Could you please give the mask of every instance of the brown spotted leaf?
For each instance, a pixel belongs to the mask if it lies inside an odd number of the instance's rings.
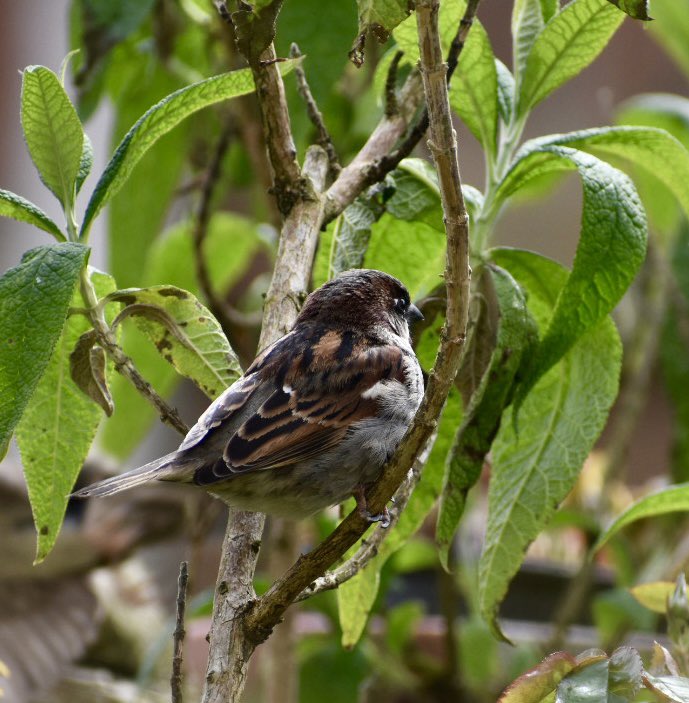
[[[191,293],[176,287],[163,285],[140,289],[127,289],[119,291],[110,296],[109,300],[124,303],[125,307],[118,317],[118,323],[130,316],[135,320],[136,324],[156,347],[162,356],[182,375],[190,379],[210,398],[214,398],[241,375],[241,369],[237,358],[216,319]]]

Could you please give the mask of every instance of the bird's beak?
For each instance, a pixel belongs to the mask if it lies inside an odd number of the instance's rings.
[[[424,320],[424,316],[418,308],[412,303],[408,307],[406,314],[406,319],[410,325],[415,322]]]

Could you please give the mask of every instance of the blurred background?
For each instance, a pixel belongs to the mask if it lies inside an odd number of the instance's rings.
[[[503,608],[508,633],[520,646],[513,651],[496,644],[471,610],[472,574],[469,567],[454,581],[436,567],[428,529],[386,565],[374,616],[365,637],[351,651],[340,648],[335,594],[324,594],[288,621],[291,634],[258,651],[246,700],[316,702],[326,690],[331,701],[441,701],[456,693],[446,681],[447,619],[461,615],[458,658],[466,700],[492,701],[506,682],[540,658],[545,643],[579,649],[632,636],[645,647],[656,635],[659,619],[633,602],[621,588],[644,568],[648,573],[671,577],[689,556],[687,537],[678,531],[678,520],[633,536],[610,563],[582,576],[581,565],[589,540],[590,509],[603,490],[618,511],[651,485],[688,477],[677,468],[677,406],[666,390],[656,347],[639,367],[631,426],[621,438],[606,433],[557,523],[538,539]],[[197,691],[203,680],[210,597],[225,520],[224,507],[184,490],[150,490],[103,503],[72,506],[56,549],[41,566],[31,567],[36,540],[15,447],[0,469],[0,658],[14,674],[2,684],[6,699],[15,703],[73,701],[165,701],[177,568],[183,557],[192,563],[186,662],[190,692]],[[93,174],[101,172],[123,133],[148,106],[184,83],[226,69],[235,58],[221,54],[222,29],[202,0],[158,0],[140,4],[141,18],[126,29],[113,13],[112,30],[91,36],[92,67],[75,57],[65,85],[78,106],[95,151]],[[226,116],[208,110],[167,136],[140,165],[135,178],[93,227],[91,264],[115,274],[121,288],[170,272],[166,244],[188,235],[188,218]],[[216,221],[220,257],[225,227],[237,237],[236,264],[231,272],[210,272],[216,281],[223,277],[226,302],[238,312],[228,333],[243,362],[252,358],[257,340],[256,316],[268,281],[278,219],[265,189],[267,173],[254,106],[249,96],[237,109],[215,204],[229,219]],[[688,74],[668,49],[672,19],[659,2],[655,24],[625,21],[599,60],[534,110],[525,138],[614,123],[623,102],[644,92],[689,95]],[[80,2],[26,0],[1,3],[0,47],[0,186],[36,202],[58,223],[63,216],[42,185],[24,146],[19,116],[22,68],[37,63],[58,71],[64,58],[88,31]],[[369,61],[359,72],[347,63],[347,51],[356,31],[356,14],[348,7],[334,29],[312,0],[287,0],[278,27],[277,53],[284,56],[291,40],[299,41],[316,98],[323,104],[343,160],[355,153],[382,111],[368,87],[385,47],[370,46]],[[499,222],[495,243],[531,248],[570,266],[579,234],[581,183],[570,175],[511,205]],[[81,481],[148,460],[175,447],[178,436],[141,410],[118,384],[123,408],[100,434]],[[310,546],[332,526],[335,515],[298,527],[271,523],[263,562],[259,587],[290,563],[279,547],[281,535],[297,532],[297,546]],[[27,225],[0,218],[0,273],[17,264],[26,249],[44,242],[44,236]],[[498,58],[511,65],[510,3],[485,0],[478,11]],[[165,376],[154,380],[191,424],[208,402],[196,389]],[[463,180],[482,188],[484,172],[482,149],[464,126],[457,124]],[[643,274],[615,313],[624,342],[632,345],[647,282]],[[475,555],[481,538],[485,486],[480,486],[461,532],[460,552]],[[287,78],[296,136],[301,151],[311,135],[291,77]],[[557,625],[575,576],[590,593]],[[601,468],[613,450],[621,455],[616,479],[603,484]],[[175,270],[176,284],[192,289],[194,272]],[[674,535],[651,558],[658,535]],[[293,673],[286,669],[294,659],[300,670],[299,694]],[[135,14],[135,3],[122,2],[124,16]]]

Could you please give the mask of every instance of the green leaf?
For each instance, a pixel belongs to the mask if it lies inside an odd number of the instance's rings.
[[[452,109],[457,113],[477,139],[490,154],[495,155],[497,148],[498,99],[498,81],[495,57],[487,33],[479,21],[475,20],[464,48],[460,56],[457,69],[452,77],[449,96]]]
[[[76,386],[70,377],[70,355],[80,336],[90,329],[90,322],[83,315],[73,315],[68,318],[46,369],[28,404],[17,429],[17,440],[20,451],[38,538],[35,563],[41,562],[53,547],[63,520],[69,496],[89,449],[102,416],[101,409]],[[94,273],[92,278],[98,297],[106,295],[115,288],[113,279],[105,274]],[[84,307],[80,292],[76,289],[71,297],[71,306]]]
[[[371,232],[371,227],[378,217],[371,203],[361,196],[349,206],[329,225],[327,231],[320,237],[319,248],[314,264],[314,287],[318,287],[347,269],[362,267]]]
[[[56,224],[39,208],[29,201],[9,191],[0,189],[0,216],[7,217],[33,225],[51,234],[59,241],[65,241],[65,237]]]
[[[453,436],[461,418],[461,400],[456,389],[452,389],[442,413],[439,424],[437,437],[423,471],[422,477],[394,528],[380,546],[378,553],[368,564],[351,579],[340,586],[338,590],[338,602],[343,646],[353,646],[359,640],[377,596],[380,580],[380,571],[391,556],[396,553],[419,528],[437,500],[442,485],[445,458],[451,445]]]
[[[494,295],[499,308],[499,318],[496,342],[492,357],[479,386],[474,393],[462,425],[458,430],[453,446],[448,456],[436,529],[436,535],[441,563],[448,570],[448,557],[458,525],[465,508],[467,494],[479,478],[485,458],[498,431],[504,409],[509,400],[515,375],[520,367],[523,354],[531,345],[536,333],[535,324],[529,315],[523,293],[516,282],[505,270],[496,267],[485,271],[484,275],[489,277],[495,289]]]
[[[536,39],[530,51],[521,82],[517,111],[521,117],[557,88],[575,76],[595,59],[604,48],[623,20],[623,15],[606,0],[573,0],[550,21]]]
[[[609,661],[609,673],[608,688],[611,696],[618,696],[625,701],[633,701],[642,684],[643,663],[639,654],[636,650],[630,647],[619,647],[611,655]]]
[[[74,202],[77,180],[81,167],[84,138],[82,126],[76,112],[58,78],[53,72],[43,66],[29,66],[23,72],[21,107],[21,118],[25,139],[32,159],[43,182],[59,200],[66,211],[71,210]]]
[[[408,17],[412,8],[409,0],[357,0],[358,14],[358,33],[351,51],[350,56],[355,64],[359,66],[363,63],[363,52],[365,40],[368,33],[372,32],[381,43],[387,41],[391,31]]]
[[[615,519],[609,527],[602,533],[594,546],[594,551],[598,550],[623,528],[639,519],[672,513],[689,511],[689,483],[684,483],[671,486],[648,495],[636,502]]]
[[[615,327],[609,318],[605,318],[580,338],[562,359],[539,380],[520,407],[517,430],[513,407],[507,410],[492,448],[492,464],[487,532],[479,566],[479,592],[480,610],[496,634],[500,634],[496,619],[498,606],[506,592],[509,582],[521,565],[527,547],[548,522],[559,504],[573,486],[585,459],[604,426],[618,389],[621,358],[621,346]],[[512,274],[527,295],[528,308],[542,329],[547,323],[568,280],[567,271],[557,263],[531,252],[498,248],[491,253],[492,260]]]
[[[622,703],[619,698],[611,699],[608,694],[609,663],[607,657],[600,656],[580,664],[561,681],[557,689],[556,703],[590,703],[594,701],[604,703]]]
[[[209,398],[214,399],[241,375],[240,365],[219,324],[209,311],[189,292],[173,286],[157,286],[148,288],[120,290],[110,296],[111,300],[126,305],[118,317],[122,319],[128,316],[134,316],[138,326],[156,347],[161,355],[182,375],[193,381]]]
[[[647,609],[660,614],[665,614],[667,611],[667,603],[675,588],[675,583],[667,581],[660,581],[640,584],[629,589],[629,591],[636,600]]]
[[[645,21],[649,21],[653,19],[648,15],[649,5],[649,0],[608,0],[610,2],[632,18]]]
[[[103,207],[120,189],[140,159],[156,141],[187,117],[203,108],[221,101],[250,93],[255,89],[250,68],[235,71],[213,77],[181,89],[171,94],[149,109],[134,125],[123,139],[98,182],[87,207],[82,228],[82,234],[88,231],[93,220]],[[294,68],[295,61],[289,60],[280,64],[283,74],[290,72]]]
[[[499,698],[497,703],[541,703],[545,697],[555,689],[564,676],[570,672],[576,665],[574,658],[566,652],[557,652],[548,656],[539,664],[525,673],[508,686]]]
[[[539,143],[534,151],[525,145],[522,157],[518,157],[502,184],[507,192],[525,181],[516,172],[525,173],[529,159],[536,164],[530,172],[543,173],[556,167],[546,154],[550,153],[556,160],[566,159],[577,167],[583,183],[584,199],[580,239],[572,271],[558,298],[550,323],[534,355],[518,392],[518,402],[526,396],[535,381],[563,355],[581,335],[592,328],[614,308],[636,275],[645,255],[647,232],[645,215],[633,183],[625,174],[587,153],[564,146]]]
[[[503,62],[496,58],[495,61],[496,67],[497,89],[498,111],[503,123],[507,124],[511,121],[514,107],[513,103],[515,94],[515,78]]]
[[[689,678],[678,676],[653,676],[648,673],[644,673],[644,683],[649,690],[662,696],[663,701],[671,703],[685,703],[689,698]]]
[[[417,299],[431,290],[437,285],[444,269],[445,255],[445,234],[421,222],[406,222],[385,214],[372,226],[370,242],[364,261],[364,267],[383,270],[405,282],[412,299]]]
[[[76,188],[76,193],[79,193],[84,181],[88,176],[91,170],[93,162],[93,149],[91,141],[86,133],[84,133],[83,149],[75,186]]]
[[[0,279],[0,457],[4,456],[12,433],[47,366],[64,324],[72,294],[88,255],[88,248],[74,243],[63,243],[58,245],[38,247],[26,253],[20,265],[7,271]]]
[[[511,29],[513,45],[513,69],[517,84],[521,81],[532,46],[545,26],[545,22],[541,0],[515,0],[511,20]]]
[[[653,13],[655,21],[650,24],[651,34],[661,43],[662,49],[668,52],[683,70],[686,76],[689,76],[689,44],[686,39],[689,34],[689,0],[653,0]]]

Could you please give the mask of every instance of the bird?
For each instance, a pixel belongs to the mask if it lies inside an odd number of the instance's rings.
[[[408,290],[397,278],[376,269],[351,269],[329,281],[308,295],[291,331],[260,352],[247,371],[209,406],[185,437],[178,449],[145,465],[78,490],[73,496],[81,498],[106,496],[156,480],[197,485],[234,508],[300,520],[354,496],[361,516],[371,522],[389,523],[388,511],[371,515],[366,502],[366,490],[378,477],[411,423],[424,393],[423,373],[411,345],[410,325],[424,317],[411,301]]]

